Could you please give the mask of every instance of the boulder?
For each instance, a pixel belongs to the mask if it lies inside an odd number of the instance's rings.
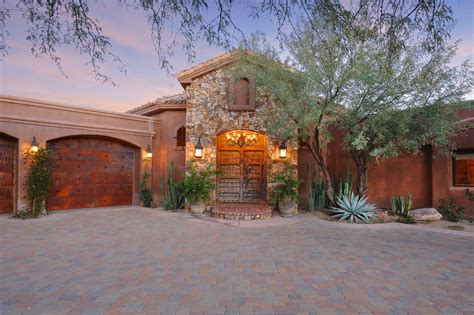
[[[434,208],[422,208],[414,210],[413,210],[409,212],[409,216],[413,217],[416,221],[438,221],[442,219],[442,215]]]

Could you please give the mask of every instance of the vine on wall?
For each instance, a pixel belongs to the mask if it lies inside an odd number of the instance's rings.
[[[27,202],[27,208],[17,214],[18,217],[27,218],[35,218],[42,214],[47,214],[47,211],[45,207],[45,203],[52,181],[52,172],[54,164],[51,158],[51,153],[44,147],[38,145],[38,150],[35,152],[28,149],[23,153],[24,163],[26,166],[26,176],[23,188],[25,193],[25,198]]]

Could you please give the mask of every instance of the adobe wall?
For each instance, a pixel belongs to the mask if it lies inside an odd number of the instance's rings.
[[[386,208],[390,208],[390,197],[395,196],[401,193],[404,194],[410,193],[412,195],[414,207],[418,208],[423,207],[430,206],[432,201],[431,188],[431,152],[429,148],[424,148],[422,154],[417,156],[412,156],[408,155],[381,161],[379,164],[374,161],[369,162],[368,183],[368,193],[369,201],[380,207]],[[328,168],[334,182],[334,186],[337,194],[337,189],[339,178],[345,179],[348,169],[352,175],[354,190],[356,183],[356,167],[350,155],[342,146],[342,136],[341,132],[335,132],[333,141],[329,143],[326,152]],[[300,199],[303,208],[307,209],[307,162],[313,164],[314,160],[309,150],[300,150],[299,168],[301,173],[303,170],[305,175],[299,178],[302,182],[300,189],[301,194]]]
[[[437,151],[434,149],[433,170],[433,174],[432,189],[433,193],[432,200],[432,204],[437,206],[441,198],[447,199],[450,195],[454,197],[458,206],[463,206],[465,209],[465,216],[474,217],[474,202],[469,200],[468,199],[465,194],[466,187],[453,186],[453,161],[451,156],[439,156]],[[454,139],[455,147],[459,150],[474,150],[474,127],[461,134]],[[466,122],[469,122],[473,127],[474,125],[474,109],[464,109],[459,112],[460,117]],[[468,187],[470,191],[474,191],[474,187]]]
[[[153,137],[153,160],[152,185],[152,189],[154,200],[158,204],[162,202],[162,197],[160,187],[160,177],[162,177],[165,184],[169,174],[169,162],[174,161],[174,173],[176,174],[175,179],[181,178],[185,171],[185,147],[177,147],[176,142],[177,130],[186,124],[186,111],[173,111],[166,111],[150,116],[161,122],[159,129],[160,131],[154,139]]]
[[[390,208],[390,197],[400,193],[413,195],[413,208],[430,207],[438,207],[440,198],[454,197],[457,205],[465,207],[465,216],[474,217],[474,202],[468,200],[465,194],[466,187],[454,187],[453,182],[453,161],[451,156],[440,156],[435,148],[425,147],[420,155],[406,155],[381,161],[380,163],[370,161],[368,176],[368,191],[369,201],[380,207]],[[335,132],[333,141],[328,144],[327,153],[328,168],[337,187],[338,177],[345,178],[348,166],[355,179],[356,169],[349,153],[342,148],[342,136],[341,132]],[[299,156],[299,168],[300,174],[305,174],[299,177],[302,182],[300,189],[300,207],[306,209],[308,201],[307,192],[307,162],[313,163],[314,160],[308,150],[301,149]],[[458,150],[474,150],[474,128],[470,128],[463,134],[459,135],[453,140]],[[459,111],[460,118],[466,121],[474,121],[474,109],[464,109]],[[473,192],[473,188],[468,188]]]
[[[138,187],[139,179],[145,166],[144,159],[147,145],[153,145],[152,140],[156,133],[158,122],[152,118],[135,115],[118,113],[109,111],[75,107],[7,96],[0,96],[0,132],[18,139],[18,156],[31,146],[33,136],[35,136],[40,145],[44,145],[50,140],[64,137],[81,135],[109,137],[129,143],[139,148],[139,160],[137,165],[136,176],[134,180],[134,203],[138,205]],[[17,165],[16,209],[23,207],[23,192],[22,187],[25,175],[25,169],[22,162]]]

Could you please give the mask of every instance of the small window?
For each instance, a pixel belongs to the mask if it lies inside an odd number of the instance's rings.
[[[250,91],[249,82],[246,78],[242,78],[244,79],[237,80],[235,84],[235,99],[234,104],[238,106],[249,106],[249,98],[250,100],[249,93]]]
[[[232,78],[227,78],[228,86],[227,94],[228,100],[228,110],[235,111],[255,111],[255,88],[251,82],[248,78],[242,78],[238,79]]]
[[[177,130],[176,143],[176,145],[179,147],[185,147],[186,145],[186,128],[183,126]]]
[[[465,186],[474,187],[474,150],[470,151],[460,151],[456,152],[453,156],[453,168],[454,186]]]

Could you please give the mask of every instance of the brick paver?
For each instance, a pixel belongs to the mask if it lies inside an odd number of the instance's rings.
[[[19,221],[0,217],[0,314],[109,314],[126,313],[149,314],[420,314],[474,314],[474,251],[472,238],[409,229],[391,230],[359,229],[324,225],[309,217],[290,225],[246,228],[191,219],[182,214],[137,208],[120,208],[63,212],[39,220]]]

